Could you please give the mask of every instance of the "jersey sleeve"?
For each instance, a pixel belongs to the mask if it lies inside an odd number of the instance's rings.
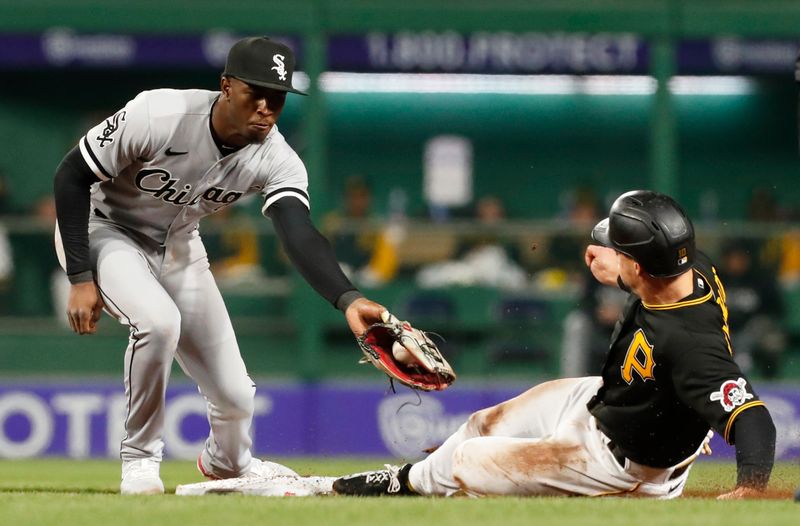
[[[747,379],[726,349],[718,345],[704,335],[695,335],[687,334],[682,345],[676,346],[682,350],[673,355],[671,367],[673,384],[678,397],[684,403],[695,410],[716,432],[723,436],[727,443],[731,443],[731,431],[736,418],[743,412],[750,408],[765,405],[758,397]]]
[[[79,143],[80,153],[86,163],[100,180],[105,181],[115,176],[137,159],[147,159],[151,157],[152,143],[150,124],[149,106],[146,91],[127,103],[125,107],[89,130]]]
[[[284,197],[291,196],[296,198],[310,210],[310,201],[308,193],[308,175],[304,164],[299,157],[288,145],[284,143],[286,152],[283,160],[274,169],[262,191],[264,202],[262,208],[262,214],[267,216],[269,207],[278,200]]]

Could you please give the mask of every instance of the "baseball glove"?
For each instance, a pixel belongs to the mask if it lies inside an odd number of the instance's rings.
[[[442,355],[438,348],[423,331],[414,328],[407,322],[402,322],[385,310],[382,316],[383,323],[372,324],[364,334],[358,338],[358,343],[364,355],[360,363],[371,363],[390,377],[411,388],[427,391],[443,390],[455,382],[456,376],[451,366]]]

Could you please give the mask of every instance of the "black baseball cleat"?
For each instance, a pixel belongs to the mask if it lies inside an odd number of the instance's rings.
[[[335,480],[333,484],[334,494],[358,496],[376,496],[414,495],[418,494],[410,488],[408,482],[408,475],[412,464],[407,464],[401,467],[385,464],[386,469],[349,475]]]

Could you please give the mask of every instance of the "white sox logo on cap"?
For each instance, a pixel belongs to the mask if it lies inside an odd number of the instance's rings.
[[[273,57],[273,61],[276,65],[271,68],[272,70],[276,70],[280,80],[282,81],[286,80],[286,73],[284,61],[284,56],[280,54],[274,54]]]
[[[237,78],[245,83],[277,90],[306,95],[292,86],[292,78],[296,65],[294,53],[290,47],[279,42],[273,41],[266,37],[249,37],[236,42],[229,51],[223,75]]]

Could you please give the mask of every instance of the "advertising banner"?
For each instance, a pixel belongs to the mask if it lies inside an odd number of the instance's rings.
[[[334,71],[371,72],[444,73],[614,75],[640,75],[650,73],[650,41],[640,36],[628,33],[498,32],[477,32],[465,34],[452,31],[402,31],[404,32],[330,35],[327,42],[327,69]],[[82,68],[221,69],[231,45],[243,36],[222,30],[180,35],[108,33],[83,33],[62,26],[39,33],[0,33],[0,69]],[[764,39],[728,37],[705,39],[685,39],[676,44],[677,73],[692,75],[725,75],[792,74],[800,43],[797,39]],[[289,44],[297,52],[299,67],[303,69],[303,40],[293,35],[273,35],[273,39]]]
[[[433,394],[417,393],[404,388],[393,394],[384,386],[329,383],[317,384],[265,384],[258,387],[253,427],[254,453],[263,456],[385,456],[411,460],[423,457],[425,449],[438,446],[476,410],[494,405],[524,391],[528,386],[518,385],[494,387],[462,385],[446,392]],[[0,458],[25,458],[42,456],[118,458],[126,414],[126,399],[120,386],[111,382],[92,384],[76,381],[72,383],[0,383]],[[206,418],[206,403],[195,387],[187,384],[176,384],[168,389],[164,436],[166,457],[194,460],[210,430]],[[770,410],[778,431],[777,457],[784,460],[800,458],[800,388],[762,386],[758,391]],[[715,435],[712,445],[715,459],[734,459],[734,450]]]

